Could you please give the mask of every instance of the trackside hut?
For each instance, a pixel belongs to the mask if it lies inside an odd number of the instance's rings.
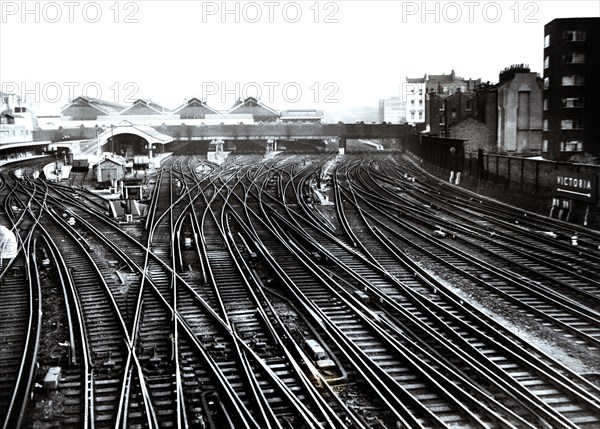
[[[125,159],[113,157],[114,158],[107,158],[103,160],[99,163],[97,168],[99,169],[98,178],[100,182],[108,182],[114,180],[120,180],[124,177],[125,169]]]

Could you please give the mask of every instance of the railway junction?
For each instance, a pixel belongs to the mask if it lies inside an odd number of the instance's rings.
[[[425,172],[407,154],[379,151],[362,154],[232,154],[220,165],[208,161],[206,156],[174,154],[138,176],[135,184],[99,191],[92,185],[99,175],[74,171],[67,180],[49,180],[41,173],[48,158],[33,159],[1,168],[0,223],[15,234],[2,261],[0,282],[0,414],[4,428],[370,428],[600,428],[600,235],[597,231],[515,208],[471,193]]]

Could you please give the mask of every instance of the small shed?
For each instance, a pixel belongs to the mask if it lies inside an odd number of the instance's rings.
[[[143,178],[127,178],[122,180],[122,184],[123,188],[122,194],[125,199],[134,199],[139,200],[143,198]]]
[[[125,166],[126,160],[121,158],[113,157],[107,158],[101,161],[98,165],[99,170],[98,175],[98,180],[101,182],[108,182],[114,180],[120,180],[124,177],[125,171]]]

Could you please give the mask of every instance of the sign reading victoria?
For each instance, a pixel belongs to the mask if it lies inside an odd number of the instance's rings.
[[[587,175],[576,173],[556,173],[554,180],[554,195],[565,198],[582,201],[589,203],[595,203],[597,198],[597,180],[595,175]]]

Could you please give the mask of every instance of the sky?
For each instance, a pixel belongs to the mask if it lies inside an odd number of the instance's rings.
[[[143,97],[173,110],[192,97],[204,99],[213,109],[228,110],[239,97],[258,96],[264,104],[277,109],[300,108],[336,109],[378,105],[379,99],[401,96],[406,77],[421,77],[427,74],[448,74],[453,70],[461,77],[497,82],[499,71],[513,64],[528,64],[533,72],[543,72],[543,27],[554,18],[600,16],[600,0],[566,1],[555,0],[535,1],[500,0],[496,1],[364,1],[352,0],[330,1],[303,0],[295,1],[85,1],[0,1],[0,91],[15,93],[28,97],[42,114],[57,113],[69,100],[81,95],[126,104]]]

